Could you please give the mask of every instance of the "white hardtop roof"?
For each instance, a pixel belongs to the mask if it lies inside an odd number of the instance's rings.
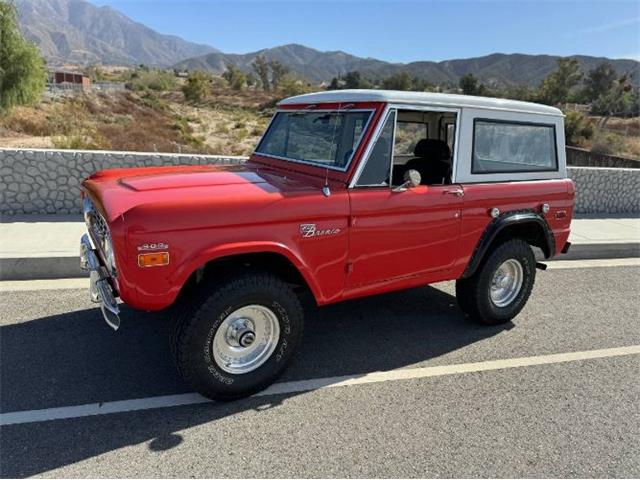
[[[363,89],[354,89],[352,90],[334,90],[300,95],[284,99],[278,105],[329,103],[376,102],[437,106],[451,108],[469,107],[473,108],[514,111],[519,112],[559,116],[563,115],[561,111],[554,107],[528,102],[497,98],[482,97],[465,95],[422,92]]]

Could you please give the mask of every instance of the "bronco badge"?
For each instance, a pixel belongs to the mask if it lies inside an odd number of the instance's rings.
[[[318,229],[317,228],[316,224],[300,224],[300,232],[304,238],[320,236],[329,235],[334,235],[340,233],[341,229],[340,228]]]

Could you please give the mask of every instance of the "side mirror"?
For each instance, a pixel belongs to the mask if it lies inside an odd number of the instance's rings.
[[[404,173],[403,184],[394,188],[393,191],[396,192],[402,192],[408,189],[416,187],[421,184],[421,175],[417,170],[411,169]]]

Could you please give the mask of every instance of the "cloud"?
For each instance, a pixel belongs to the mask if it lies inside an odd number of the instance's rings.
[[[613,30],[624,27],[640,23],[640,17],[636,17],[634,18],[626,19],[600,25],[591,27],[585,29],[579,30],[579,33],[598,33]]]
[[[633,53],[624,54],[616,55],[612,55],[611,58],[619,59],[634,60],[640,62],[640,52],[635,52]]]

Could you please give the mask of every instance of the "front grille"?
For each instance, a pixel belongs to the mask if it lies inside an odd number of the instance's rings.
[[[89,231],[98,243],[102,244],[108,236],[109,232],[107,223],[102,216],[96,209],[92,201],[87,196],[84,201],[83,209],[84,211],[85,222]]]
[[[85,197],[83,204],[83,209],[85,221],[89,235],[92,241],[110,274],[115,277],[117,275],[116,270],[115,261],[110,233],[108,225],[103,216],[98,212],[93,203],[88,197]]]
[[[100,214],[97,211],[93,210],[88,213],[88,223],[100,240],[104,240],[107,236],[109,231],[106,222]]]

